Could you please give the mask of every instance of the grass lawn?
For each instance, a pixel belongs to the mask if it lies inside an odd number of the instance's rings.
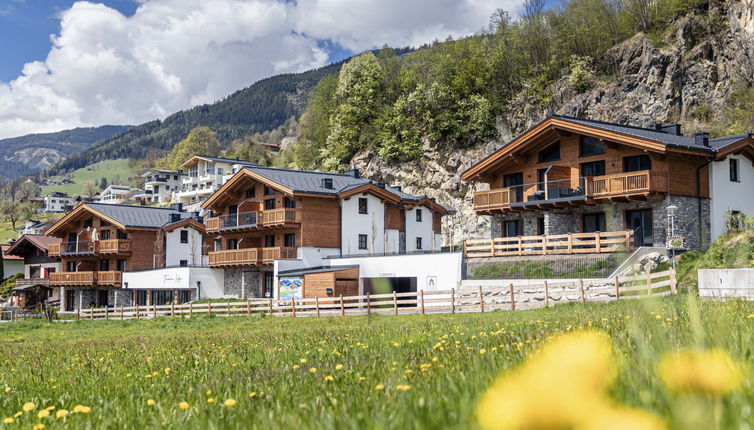
[[[73,184],[67,184],[56,186],[44,186],[41,190],[42,195],[46,195],[54,191],[63,192],[71,196],[75,194],[80,194],[84,183],[94,181],[98,186],[102,177],[106,177],[109,183],[113,178],[118,177],[126,183],[129,177],[133,176],[133,173],[129,167],[127,159],[118,159],[116,160],[105,160],[74,171],[69,179],[73,181]],[[61,179],[59,176],[53,179]]]
[[[0,325],[0,416],[27,429],[40,422],[48,428],[323,428],[474,428],[477,401],[496,376],[516,366],[552,335],[580,329],[590,329],[609,334],[620,369],[607,394],[618,404],[641,409],[665,419],[670,428],[712,428],[712,409],[718,407],[720,428],[749,428],[754,391],[748,379],[740,389],[719,399],[677,397],[666,388],[656,370],[662,354],[682,347],[723,348],[752,374],[754,343],[754,303],[699,303],[691,294],[674,297],[598,304],[566,304],[540,310],[475,314],[327,318],[223,317],[183,319],[162,318],[151,321],[83,321],[52,324],[33,320]],[[55,418],[57,409],[71,410],[77,405],[88,406],[92,411]],[[25,402],[33,402],[35,408],[14,418]],[[38,417],[40,409],[54,406],[50,417]],[[544,415],[556,405],[536,403]],[[562,398],[569,405],[575,398]],[[223,404],[232,398],[236,405]]]

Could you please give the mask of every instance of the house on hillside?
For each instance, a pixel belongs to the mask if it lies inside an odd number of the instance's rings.
[[[225,294],[243,297],[280,297],[279,279],[315,277],[320,283],[316,289],[307,288],[304,280],[302,294],[308,298],[318,293],[323,297],[354,294],[364,289],[359,274],[360,258],[380,257],[439,252],[441,247],[441,218],[451,211],[428,197],[407,195],[398,187],[392,187],[360,176],[357,170],[340,174],[250,166],[246,166],[240,170],[201,205],[203,209],[212,211],[206,223],[212,249],[209,253],[209,267],[225,269]],[[393,277],[401,264],[371,258],[371,266],[385,277]],[[337,263],[337,258],[351,258],[347,267]]]
[[[99,198],[99,202],[103,204],[119,204],[128,199],[134,190],[134,189],[126,185],[110,184],[107,188],[100,193]]]
[[[179,168],[188,173],[182,177],[180,189],[173,193],[173,201],[184,204],[185,206],[196,205],[204,201],[230,178],[234,174],[245,166],[255,166],[257,164],[241,160],[197,155],[193,157],[182,164]]]
[[[138,191],[132,198],[138,202],[149,203],[168,203],[172,201],[173,193],[181,191],[182,185],[182,179],[187,174],[180,171],[173,171],[153,169],[145,171],[141,176],[145,181],[144,190]]]
[[[61,271],[61,262],[56,258],[50,257],[48,253],[49,247],[60,243],[61,239],[38,234],[25,234],[9,246],[7,250],[8,255],[21,258],[23,262],[23,277],[17,278],[13,290],[17,299],[14,305],[22,307],[29,307],[41,304],[54,305],[60,301],[60,289],[50,285],[50,274]]]
[[[68,210],[72,207],[72,198],[65,193],[59,192],[53,192],[43,197],[43,211],[47,213],[60,213],[64,212]]]
[[[489,190],[475,192],[473,200],[475,213],[491,216],[492,238],[501,238],[485,255],[519,255],[603,252],[640,246],[666,246],[669,213],[674,213],[676,235],[683,236],[687,249],[704,249],[719,232],[725,210],[751,210],[754,193],[741,192],[737,182],[731,180],[735,163],[737,179],[750,178],[752,141],[750,135],[733,138],[710,139],[706,133],[682,136],[680,124],[661,125],[645,128],[551,114],[544,120],[474,165],[461,175],[464,180],[488,185]],[[748,159],[747,174],[741,165],[744,158]],[[735,194],[736,202],[726,197]]]
[[[185,266],[197,266],[203,263],[203,241],[204,227],[197,213],[185,212],[179,204],[169,208],[159,208],[98,203],[83,203],[62,218],[47,231],[46,235],[60,238],[62,243],[50,245],[49,256],[61,258],[62,270],[50,275],[50,286],[61,288],[61,310],[66,313],[93,306],[98,307],[143,304],[151,303],[158,304],[189,301],[195,296],[194,287],[167,289],[154,283],[144,282],[126,284],[126,275],[131,272],[150,271],[170,265]]]
[[[24,273],[24,267],[23,258],[19,256],[6,253],[12,244],[11,242],[10,244],[6,244],[0,245],[0,252],[2,252],[3,258],[2,262],[3,266],[3,273],[6,278],[14,275],[18,273]]]
[[[57,218],[52,218],[44,221],[38,220],[22,220],[24,226],[17,227],[18,235],[19,238],[25,235],[43,235],[45,231],[57,221]]]
[[[716,157],[710,165],[711,222],[711,232],[713,240],[727,231],[728,215],[739,215],[754,216],[754,134],[747,133],[740,135],[710,139],[710,144],[716,151]]]

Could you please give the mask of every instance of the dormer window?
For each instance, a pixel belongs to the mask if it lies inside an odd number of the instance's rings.
[[[560,154],[560,142],[556,142],[556,143],[540,151],[538,155],[538,159],[540,163],[547,162],[559,161],[561,159]]]
[[[332,178],[323,178],[322,181],[322,187],[326,189],[333,189],[333,183]]]

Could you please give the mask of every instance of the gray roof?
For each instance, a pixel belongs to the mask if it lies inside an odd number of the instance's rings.
[[[298,276],[308,274],[330,272],[350,269],[355,268],[359,268],[359,265],[344,265],[342,266],[320,266],[288,270],[279,272],[279,276],[284,277]]]
[[[252,166],[259,166],[258,164],[249,161],[236,159],[231,159],[219,157],[215,157],[200,155],[198,157],[216,162],[225,162],[233,164],[240,164]]]
[[[711,139],[710,140],[710,145],[716,150],[722,149],[727,146],[740,141],[743,139],[754,136],[751,132],[742,134]]]
[[[116,204],[109,204],[85,202],[82,205],[89,207],[119,222],[127,227],[140,228],[160,228],[170,223],[173,214],[178,214],[183,218],[189,218],[191,213],[168,208],[162,208]]]
[[[139,176],[147,176],[154,173],[161,173],[173,175],[187,175],[187,173],[179,171],[168,170],[154,169],[149,169],[144,172]]]
[[[646,128],[630,126],[594,120],[571,117],[562,115],[550,114],[549,116],[555,118],[578,124],[580,124],[626,135],[654,141],[668,146],[696,150],[706,152],[715,152],[713,148],[698,144],[693,136],[680,136],[673,134]]]

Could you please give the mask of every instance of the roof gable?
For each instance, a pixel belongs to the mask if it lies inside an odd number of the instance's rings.
[[[122,229],[159,229],[171,222],[173,215],[177,215],[182,218],[189,217],[189,213],[169,208],[158,208],[152,207],[97,203],[85,202],[80,205],[61,219],[46,232],[51,235],[60,230],[64,225],[85,213],[102,218]]]

